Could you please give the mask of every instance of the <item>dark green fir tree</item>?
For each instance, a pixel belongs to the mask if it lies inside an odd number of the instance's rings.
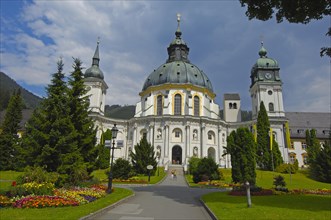
[[[153,173],[154,173],[157,167],[156,154],[155,156],[154,148],[147,140],[146,138],[142,138],[139,143],[134,146],[134,152],[132,151],[130,155],[133,166],[134,169],[137,174],[148,174],[147,165],[152,165],[154,169],[153,168]]]
[[[89,173],[92,172],[95,167],[95,164],[97,156],[97,151],[95,147],[96,141],[96,131],[92,118],[88,116],[89,114],[89,98],[87,95],[87,91],[83,81],[82,64],[79,59],[74,59],[73,69],[74,69],[70,76],[69,83],[70,88],[69,93],[69,106],[71,119],[75,129],[77,133],[76,139],[77,145],[82,156],[85,164],[88,169]]]
[[[258,113],[257,126],[257,149],[256,153],[257,159],[257,166],[264,170],[272,170],[274,169],[283,162],[280,150],[279,149],[278,144],[272,136],[272,144],[271,146],[270,139],[270,135],[272,135],[270,132],[270,124],[267,112],[263,102],[263,100],[260,104],[260,109]]]
[[[22,119],[22,113],[23,103],[20,90],[14,92],[9,101],[4,118],[4,120],[0,128],[0,170],[18,169],[18,158],[20,153],[19,150],[20,140],[18,136],[18,132],[20,128],[20,122]]]
[[[253,136],[251,132],[246,128],[239,128],[235,131],[232,131],[227,139],[226,153],[231,155],[232,174],[232,178],[233,182],[238,183],[244,183],[248,180],[251,185],[255,185],[256,179],[256,174],[255,170],[256,166],[256,144]]]

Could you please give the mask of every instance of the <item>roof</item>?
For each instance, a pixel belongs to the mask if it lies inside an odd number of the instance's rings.
[[[285,115],[289,120],[289,125],[291,132],[291,137],[298,138],[305,138],[305,131],[309,129],[314,129],[316,130],[316,134],[318,138],[329,138],[329,133],[331,129],[331,113],[311,112],[286,112]]]
[[[226,93],[228,94],[224,94],[224,100],[240,100],[240,97],[238,93],[234,93],[232,94]]]

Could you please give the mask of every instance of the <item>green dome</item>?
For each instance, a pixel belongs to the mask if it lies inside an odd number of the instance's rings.
[[[270,58],[267,57],[267,51],[263,46],[263,42],[259,51],[259,56],[261,57],[257,60],[252,69],[263,68],[261,69],[274,68],[279,68],[278,62],[274,59]]]
[[[202,71],[196,66],[190,63],[182,61],[174,61],[172,62],[166,63],[162,65],[151,73],[147,78],[144,83],[142,91],[145,91],[148,87],[155,86],[163,84],[189,84],[209,89],[212,93],[213,91],[212,85],[206,74]]]
[[[175,33],[176,38],[172,41],[167,49],[168,53],[168,58],[165,64],[162,65],[152,72],[147,78],[143,86],[142,91],[144,91],[151,86],[155,86],[165,84],[189,84],[200,87],[205,88],[213,92],[212,85],[206,74],[193,64],[191,64],[188,58],[189,48],[185,42],[181,38],[182,33],[179,27],[179,18],[178,21],[178,27]]]

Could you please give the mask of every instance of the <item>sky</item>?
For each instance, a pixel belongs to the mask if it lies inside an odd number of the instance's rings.
[[[68,76],[72,70],[73,58],[79,58],[86,69],[90,67],[99,36],[100,38],[100,67],[105,76],[105,80],[109,87],[106,98],[106,104],[135,105],[140,99],[139,93],[142,89],[144,81],[152,71],[164,63],[168,57],[167,48],[174,38],[177,27],[177,13],[181,13],[181,24],[182,38],[190,49],[189,60],[206,73],[212,83],[216,96],[215,101],[223,109],[223,93],[240,93],[242,110],[252,110],[249,90],[251,69],[259,57],[258,53],[262,40],[269,57],[277,60],[280,67],[280,76],[283,83],[283,97],[285,111],[296,112],[330,112],[331,108],[330,99],[331,68],[330,58],[319,56],[320,48],[331,44],[330,38],[325,35],[330,25],[330,17],[304,24],[291,24],[286,21],[278,23],[273,19],[268,21],[250,20],[245,15],[246,8],[241,6],[239,0],[187,1],[161,1],[108,1],[104,0],[88,1],[50,0],[36,1],[0,0],[0,7],[0,70],[31,92],[41,97],[46,96],[45,88],[50,82],[52,73],[57,71],[56,63],[61,56],[65,64],[64,71]]]

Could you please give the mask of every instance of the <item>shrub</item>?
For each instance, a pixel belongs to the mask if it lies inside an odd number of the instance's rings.
[[[281,164],[276,168],[276,172],[281,173],[291,173],[293,174],[297,172],[298,168],[298,164],[296,163],[294,164]]]
[[[46,182],[51,183],[55,183],[57,180],[59,176],[59,174],[57,173],[50,173],[45,170],[41,167],[38,166],[30,167],[29,166],[24,169],[24,174],[21,175],[17,177],[17,184],[22,184],[31,182],[42,183]]]
[[[135,175],[133,168],[129,161],[121,158],[118,158],[113,165],[113,179],[122,179],[126,180],[130,178]],[[107,176],[109,175],[109,171],[105,171],[107,172]]]
[[[221,168],[218,168],[219,178],[221,180],[225,180],[225,178]]]
[[[196,183],[203,181],[215,180],[219,180],[220,179],[218,169],[218,167],[214,160],[211,158],[204,158],[199,161],[197,169],[193,174],[193,181]]]
[[[189,164],[189,174],[192,174],[197,171],[198,163],[199,163],[201,159],[200,159],[196,157],[191,157],[188,162]]]
[[[286,183],[284,177],[280,175],[274,177],[273,185],[275,185],[275,188],[277,191],[288,192],[288,189],[284,186],[286,186]]]
[[[25,196],[33,194],[34,195],[53,195],[53,192],[55,188],[53,183],[46,183],[28,182],[30,183],[25,183],[21,185],[13,186],[11,188],[9,192],[7,192],[7,195],[11,197],[21,196]]]

